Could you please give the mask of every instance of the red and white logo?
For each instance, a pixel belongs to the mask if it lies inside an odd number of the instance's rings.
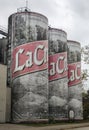
[[[14,78],[18,76],[26,74],[31,73],[38,71],[44,70],[48,68],[48,41],[44,40],[46,41],[37,41],[24,44],[17,47],[13,50],[12,59],[12,78]]]
[[[49,81],[55,80],[61,78],[66,77],[68,73],[67,72],[68,68],[67,65],[67,52],[62,52],[64,53],[59,53],[52,55],[49,56]]]
[[[68,65],[68,78],[69,80],[68,85],[69,87],[77,84],[81,83],[81,63],[79,62],[75,63],[73,63]]]

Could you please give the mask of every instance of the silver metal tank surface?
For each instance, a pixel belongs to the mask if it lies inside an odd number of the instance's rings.
[[[54,28],[51,28],[49,27],[48,35],[48,39],[49,43],[48,42],[49,48],[49,120],[67,120],[68,118],[68,78],[67,74],[68,70],[67,65],[67,35],[65,31]]]
[[[48,39],[47,33],[48,29],[48,19],[44,16],[38,13],[30,12],[17,12],[19,13],[12,14],[9,18],[9,44],[11,47],[10,52],[11,50],[11,64],[10,62],[11,70],[11,78],[12,84],[12,121],[14,122],[18,122],[43,121],[47,121],[48,119]]]
[[[81,47],[79,42],[73,41],[68,40],[67,42],[68,48],[68,85],[69,101],[69,116],[70,120],[72,117],[72,119],[79,120],[83,119],[83,113],[82,98],[82,90],[81,75]]]

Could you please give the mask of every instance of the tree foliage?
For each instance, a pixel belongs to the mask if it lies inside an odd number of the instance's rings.
[[[89,45],[85,45],[87,46],[82,47],[81,52],[81,56],[82,64],[85,64],[85,67],[82,68],[82,79],[83,89],[85,87],[84,84],[85,83],[87,83],[88,86],[89,74],[89,67],[88,69],[89,61]],[[86,93],[83,93],[83,115],[84,119],[89,119],[89,91],[88,89]],[[86,88],[85,89],[86,91]]]
[[[87,93],[83,93],[83,115],[84,119],[89,119],[89,91],[88,89]]]

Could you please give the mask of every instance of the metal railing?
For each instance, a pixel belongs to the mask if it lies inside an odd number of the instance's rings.
[[[17,11],[18,12],[31,12],[31,10],[27,7],[20,7],[22,8],[18,8]]]
[[[0,34],[5,35],[3,36],[8,36],[8,32],[6,28],[2,26],[0,26]]]

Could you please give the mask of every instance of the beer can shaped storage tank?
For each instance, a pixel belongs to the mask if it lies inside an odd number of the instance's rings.
[[[12,83],[12,121],[14,122],[35,121],[46,121],[48,118],[48,43],[47,39],[48,23],[48,19],[44,16],[38,13],[30,12],[19,12],[21,13],[16,13],[10,16],[9,19],[10,25],[9,32],[13,33],[9,36],[11,40],[11,65],[12,73],[11,71]]]
[[[11,87],[11,44],[7,44],[7,87]]]
[[[66,32],[65,32],[62,30],[57,29],[53,28],[49,28],[48,38],[49,44],[48,42],[49,46],[49,121],[50,119],[57,120],[67,120],[68,118],[68,103],[67,105],[68,97],[68,83],[67,70],[68,72],[67,65],[67,36]]]
[[[8,19],[8,36],[7,49],[7,85],[8,87],[12,87],[11,82],[11,53],[12,55],[11,51],[12,53],[11,47],[12,43],[11,45],[13,37],[13,33],[12,30],[13,32],[12,27],[12,17]]]
[[[70,118],[77,120],[79,120],[83,118],[83,114],[82,99],[82,90],[81,75],[81,48],[80,43],[79,43],[75,41],[67,41],[68,49],[68,85],[69,101],[69,118],[72,119]]]
[[[8,58],[6,58],[7,48],[7,38],[1,38],[0,41],[0,63],[6,65],[7,63],[6,59]]]

